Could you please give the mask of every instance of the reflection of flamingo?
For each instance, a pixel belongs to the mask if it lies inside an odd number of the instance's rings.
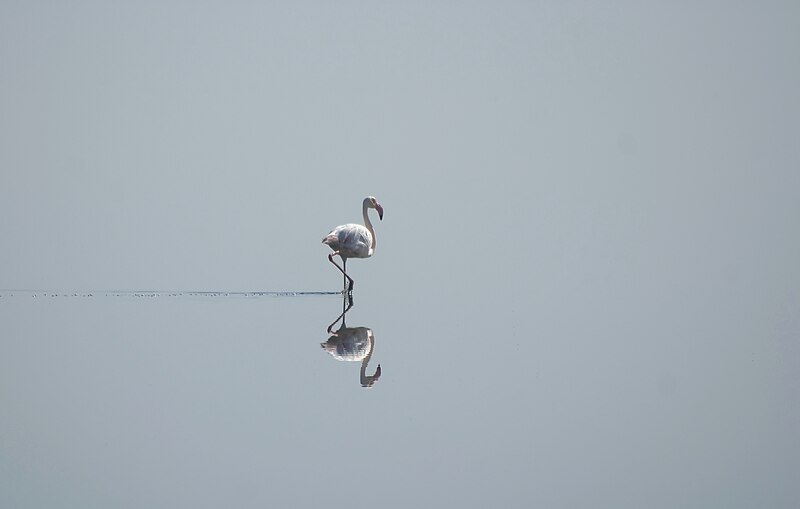
[[[376,245],[376,236],[368,215],[368,208],[375,208],[381,221],[383,216],[383,208],[377,201],[375,197],[370,196],[363,199],[362,210],[364,225],[354,224],[347,224],[338,226],[321,241],[330,246],[334,252],[328,255],[329,261],[335,265],[344,275],[344,283],[348,291],[352,292],[354,281],[346,272],[346,262],[348,258],[367,258],[373,255]],[[343,262],[342,268],[332,258],[338,254]]]
[[[377,382],[381,375],[381,368],[380,363],[371,377],[366,374],[366,369],[374,348],[374,335],[371,329],[364,327],[346,327],[345,320],[345,315],[353,305],[351,297],[348,305],[341,315],[328,327],[328,332],[331,336],[326,343],[321,343],[321,347],[337,360],[342,361],[361,361],[360,382],[362,387],[370,388]],[[337,331],[332,331],[333,326],[341,319],[343,324]]]

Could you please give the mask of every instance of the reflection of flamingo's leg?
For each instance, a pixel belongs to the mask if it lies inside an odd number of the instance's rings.
[[[346,295],[348,296],[343,296],[343,310],[342,314],[337,317],[335,321],[330,324],[327,329],[328,334],[335,336],[338,334],[332,330],[335,325],[342,319],[342,327],[345,327],[345,314],[350,310],[353,305],[353,300],[351,295]],[[347,301],[347,305],[345,308],[345,301]]]
[[[347,275],[345,270],[337,264],[333,259],[334,255],[339,255],[339,251],[336,251],[328,255],[329,261],[336,266],[338,270],[340,270],[343,274],[345,279],[344,282],[345,288],[349,280],[349,291],[352,291],[353,285],[353,281],[351,277]],[[343,263],[346,268],[346,258],[342,257]],[[343,288],[343,294],[345,291]]]
[[[353,305],[353,299],[352,294],[349,293],[345,296],[343,296],[342,313],[342,326],[346,328],[344,315],[346,314]]]

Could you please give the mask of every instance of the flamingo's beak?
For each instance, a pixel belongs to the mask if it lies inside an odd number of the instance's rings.
[[[380,204],[376,202],[375,207],[378,213],[380,221],[381,219],[382,221],[383,215],[384,213],[383,208]]]

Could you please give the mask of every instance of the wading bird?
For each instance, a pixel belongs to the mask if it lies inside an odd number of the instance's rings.
[[[361,361],[360,378],[361,387],[372,388],[381,376],[381,367],[379,363],[373,375],[367,375],[366,369],[374,350],[375,339],[373,331],[366,327],[346,327],[345,316],[353,305],[352,296],[343,296],[343,307],[346,300],[350,301],[339,317],[328,327],[327,332],[331,335],[327,342],[321,343],[321,347],[337,360],[342,361]],[[333,332],[333,328],[340,320],[342,322],[341,327]]]
[[[352,292],[354,281],[346,272],[346,262],[348,258],[367,258],[373,255],[376,245],[376,236],[368,215],[368,209],[372,208],[377,210],[380,221],[383,216],[383,208],[374,197],[370,196],[363,199],[362,210],[364,225],[354,224],[347,224],[336,227],[326,237],[322,239],[322,243],[327,244],[333,251],[328,257],[330,262],[336,266],[343,274],[345,288],[348,292]],[[332,258],[337,255],[343,260],[343,267],[339,266]]]

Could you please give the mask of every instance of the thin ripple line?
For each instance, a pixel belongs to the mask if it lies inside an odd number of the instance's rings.
[[[90,298],[95,297],[147,297],[151,298],[162,297],[192,297],[215,298],[250,298],[273,297],[293,297],[342,295],[343,291],[240,291],[182,290],[98,290],[86,291],[44,290],[22,289],[0,289],[0,298],[27,297],[43,297],[47,298],[80,297]]]

